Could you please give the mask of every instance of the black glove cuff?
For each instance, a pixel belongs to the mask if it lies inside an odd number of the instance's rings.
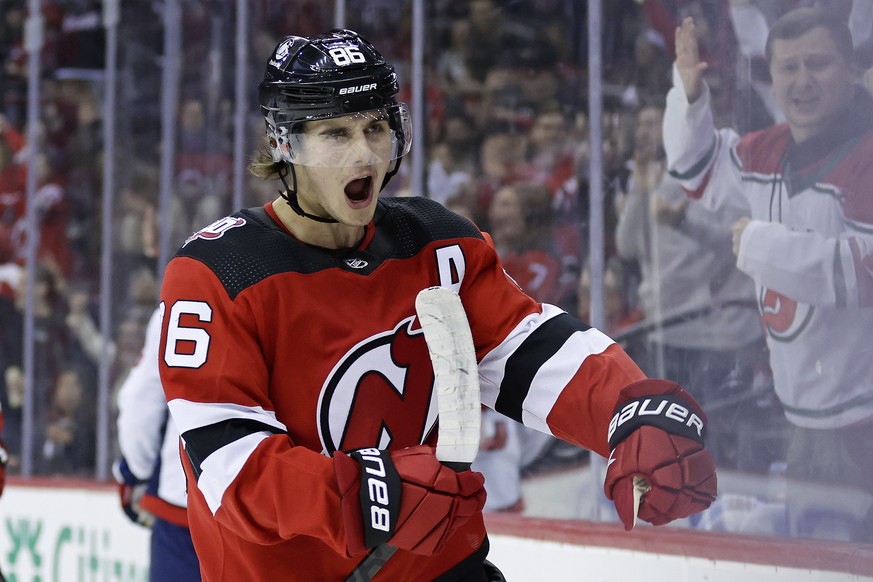
[[[372,448],[350,451],[348,455],[359,464],[361,473],[360,499],[364,528],[364,542],[366,547],[372,548],[388,542],[395,532],[400,509],[401,481],[388,451]]]
[[[685,400],[674,395],[651,395],[632,400],[617,407],[609,426],[608,439],[611,450],[635,430],[645,425],[655,426],[669,433],[689,438],[704,445],[705,422]]]

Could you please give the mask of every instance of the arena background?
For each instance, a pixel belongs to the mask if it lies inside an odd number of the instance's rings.
[[[164,265],[188,235],[235,209],[263,204],[277,195],[276,187],[246,173],[247,161],[264,140],[256,89],[266,57],[280,36],[316,34],[337,26],[353,28],[375,43],[398,67],[402,97],[413,111],[414,147],[383,196],[429,196],[466,214],[485,230],[494,227],[488,208],[499,186],[522,180],[548,189],[546,227],[556,277],[541,296],[613,335],[631,353],[660,360],[645,350],[650,333],[700,316],[701,312],[640,314],[634,291],[640,273],[624,264],[616,277],[615,225],[624,167],[633,156],[635,115],[643,105],[661,102],[670,86],[673,26],[685,15],[694,15],[704,39],[717,122],[746,132],[780,120],[769,95],[762,50],[767,24],[799,2],[704,0],[349,0],[202,0],[128,1],[0,0],[2,171],[13,166],[19,195],[0,199],[0,318],[2,330],[0,401],[6,414],[5,437],[12,453],[10,485],[0,503],[0,568],[18,580],[141,580],[146,533],[112,512],[111,464],[116,458],[114,394],[138,356],[147,317],[155,306]],[[654,579],[873,580],[873,546],[849,541],[848,533],[873,500],[862,491],[809,484],[809,516],[802,536],[789,536],[784,509],[784,422],[764,365],[753,379],[706,408],[737,440],[719,474],[719,500],[705,514],[671,526],[624,535],[602,493],[603,460],[553,440],[523,432],[520,465],[524,503],[515,513],[493,515],[496,557],[566,555]],[[56,450],[46,440],[60,382],[78,385],[75,453]],[[823,2],[852,16],[860,55],[870,54],[871,13],[849,1]],[[538,140],[531,130],[544,110],[559,111],[563,122]],[[50,529],[56,540],[25,561],[24,547],[45,543]],[[728,563],[746,564],[751,577],[726,575]],[[117,556],[96,575],[100,547]],[[839,499],[844,507],[819,511],[817,499]],[[606,554],[576,553],[578,547],[607,548]],[[625,575],[598,574],[586,579],[625,579]]]

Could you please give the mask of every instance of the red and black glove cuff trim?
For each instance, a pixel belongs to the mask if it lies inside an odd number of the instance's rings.
[[[610,449],[614,448],[634,431],[644,425],[655,426],[669,433],[689,438],[703,445],[705,436],[705,417],[700,414],[695,406],[690,405],[686,399],[668,394],[658,394],[638,398],[621,404],[617,407],[609,425],[608,438]]]
[[[402,486],[400,478],[388,451],[372,448],[353,450],[347,454],[359,464],[361,477],[360,496],[364,533],[364,543],[367,548],[372,548],[388,542],[394,534],[399,516]]]

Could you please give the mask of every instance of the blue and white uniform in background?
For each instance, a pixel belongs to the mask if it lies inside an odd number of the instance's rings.
[[[192,543],[188,526],[186,481],[179,454],[179,432],[170,416],[160,379],[158,367],[161,321],[161,309],[156,309],[150,319],[140,360],[132,369],[119,390],[118,397],[118,441],[122,457],[114,468],[116,480],[133,490],[144,489],[141,497],[135,500],[136,510],[125,509],[131,518],[140,522],[154,520],[152,527],[150,582],[172,580],[179,582],[197,582],[201,580],[198,560]]]

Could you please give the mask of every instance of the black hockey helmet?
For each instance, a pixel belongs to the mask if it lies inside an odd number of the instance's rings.
[[[397,171],[401,157],[410,151],[412,134],[410,117],[406,104],[395,101],[399,88],[395,71],[373,45],[354,31],[338,29],[325,34],[309,37],[287,36],[279,42],[268,61],[263,80],[259,86],[259,98],[274,161],[292,164],[310,165],[311,160],[301,160],[294,145],[294,136],[302,134],[303,122],[352,114],[373,112],[388,119],[392,133],[391,166],[382,187]]]

